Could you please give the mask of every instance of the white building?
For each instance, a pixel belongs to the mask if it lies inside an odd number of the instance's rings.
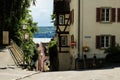
[[[59,50],[60,68],[60,70],[71,69],[75,69],[76,66],[75,61],[78,58],[84,61],[84,55],[86,55],[87,59],[92,59],[95,54],[97,58],[98,59],[104,59],[106,55],[104,52],[104,49],[109,48],[107,47],[114,46],[117,42],[119,45],[120,41],[120,33],[119,29],[120,25],[120,0],[54,0],[54,5],[59,4],[62,6],[62,7],[58,9],[59,6],[54,6],[54,14],[56,14],[56,24],[58,32]],[[63,30],[67,29],[66,30],[66,31],[61,32],[63,27]],[[71,42],[73,47],[70,46]],[[85,63],[81,65],[83,65],[86,63],[84,62],[82,63]],[[76,43],[76,45],[73,44]],[[68,23],[67,21],[68,19]]]

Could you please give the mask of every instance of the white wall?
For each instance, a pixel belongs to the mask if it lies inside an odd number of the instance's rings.
[[[116,38],[116,42],[119,43],[120,43],[120,31],[119,33],[120,29],[120,23],[114,22],[116,23],[111,23],[105,24],[96,22],[96,8],[99,7],[107,7],[120,8],[120,0],[80,0],[80,11],[81,13],[79,14],[80,16],[80,21],[78,21],[78,5],[78,0],[71,0],[70,6],[70,10],[74,9],[74,22],[71,26],[70,24],[70,36],[73,35],[74,35],[74,39],[76,42],[76,47],[72,48],[70,48],[70,56],[65,56],[64,58],[66,57],[71,59],[68,60],[70,60],[70,64],[67,64],[66,67],[67,69],[69,65],[71,70],[72,69],[76,68],[75,67],[75,59],[78,57],[78,53],[80,53],[80,58],[82,59],[83,54],[87,54],[88,59],[89,58],[92,58],[94,54],[97,54],[97,58],[101,58],[105,57],[105,53],[104,55],[103,50],[96,49],[96,44],[95,46],[96,40],[96,35],[105,34],[109,34],[117,36]],[[90,51],[87,53],[83,53],[82,48],[84,46],[88,46],[90,47]],[[79,37],[78,35],[78,22],[80,23],[80,31]],[[79,38],[80,36],[80,44],[78,44],[78,36]],[[80,45],[80,52],[78,52],[78,45]],[[65,64],[64,60],[62,62],[63,66]],[[60,67],[63,68],[63,67],[64,66]],[[87,37],[89,38],[84,38]],[[60,55],[63,56],[65,55]],[[61,56],[60,58],[62,58]]]
[[[120,31],[119,33],[120,29],[120,23],[116,22],[110,23],[102,23],[96,22],[96,8],[99,7],[109,7],[116,8],[120,8],[120,0],[81,0],[82,7],[80,8],[82,8],[81,11],[82,12],[81,15],[82,16],[81,19],[81,31],[82,29],[81,34],[82,38],[81,39],[82,42],[80,42],[84,44],[80,46],[89,46],[90,48],[90,52],[85,54],[89,55],[92,54],[91,56],[91,58],[93,54],[99,54],[98,58],[99,57],[103,57],[104,56],[103,51],[101,50],[96,49],[95,43],[96,41],[95,42],[96,35],[104,34],[108,34],[115,35],[116,37],[116,42],[119,43],[120,43]],[[85,36],[89,36],[89,38],[85,38]],[[103,54],[103,55],[100,55],[100,53]]]
[[[71,58],[72,59],[71,62],[71,69],[74,69],[75,67],[75,60],[78,56],[77,57],[78,51],[78,47],[77,49],[78,45],[77,42],[78,44],[78,0],[71,0],[70,7],[70,11],[74,10],[74,23],[70,25],[70,36],[73,35],[74,35],[74,41],[76,42],[76,46],[74,48],[70,48],[70,52]]]

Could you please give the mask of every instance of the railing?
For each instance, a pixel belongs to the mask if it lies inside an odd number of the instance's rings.
[[[21,50],[19,46],[18,48],[18,45],[13,41],[11,41],[11,43],[9,47],[8,48],[14,61],[17,66],[19,66],[23,64],[24,60],[24,54],[22,50]]]

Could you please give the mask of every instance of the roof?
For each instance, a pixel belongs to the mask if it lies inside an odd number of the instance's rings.
[[[55,2],[54,3],[54,8],[53,12],[56,13],[69,13],[70,11],[70,6],[68,1],[57,1]]]

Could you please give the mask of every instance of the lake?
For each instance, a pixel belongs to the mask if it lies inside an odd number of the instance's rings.
[[[38,28],[39,31],[38,32],[34,34],[34,38],[53,38],[56,32],[55,27],[53,26],[42,26]]]
[[[40,42],[46,43],[50,42],[51,38],[53,38],[56,32],[55,27],[53,26],[40,26],[42,27],[38,27],[38,33],[37,31],[34,35],[33,41],[36,43],[42,43]]]

